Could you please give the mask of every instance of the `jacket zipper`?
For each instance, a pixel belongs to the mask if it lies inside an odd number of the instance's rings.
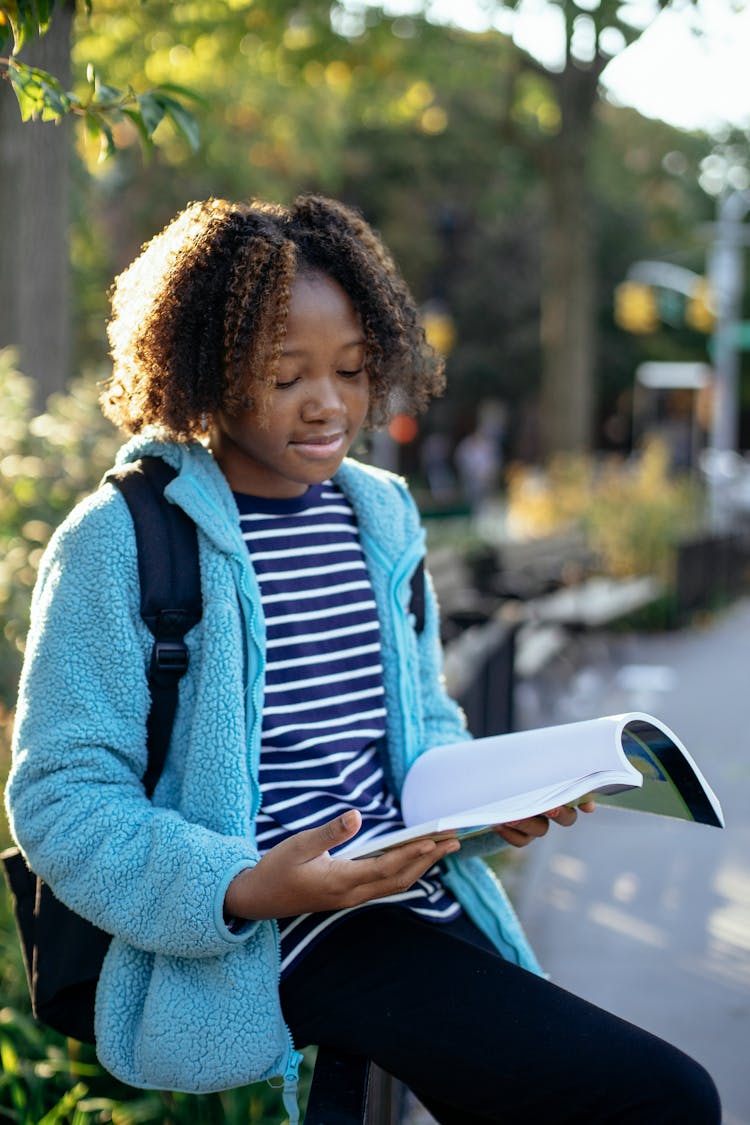
[[[389,607],[400,661],[406,652],[408,645],[408,615],[398,595],[423,555],[422,542],[418,541],[402,555],[388,580]],[[406,771],[416,755],[410,717],[414,712],[414,699],[411,676],[404,674],[398,674],[398,686],[402,744],[404,749],[400,772],[399,785],[403,780]],[[366,555],[371,555],[378,563],[383,573],[388,576],[390,561],[375,540],[370,535],[361,535]],[[406,670],[399,668],[399,672]]]
[[[288,1053],[283,1075],[282,1101],[289,1118],[289,1125],[299,1125],[300,1118],[298,1102],[299,1070],[303,1055],[295,1049],[292,1035],[286,1021],[281,1022],[288,1041]],[[250,775],[253,796],[252,800],[251,817],[255,820],[261,799],[258,777],[260,746],[259,726],[263,703],[260,685],[262,677],[256,673],[247,688],[253,709],[253,727],[251,735]],[[246,615],[250,637],[256,648],[260,650],[260,642],[255,625],[257,616],[246,568],[246,560],[240,555],[233,555],[240,570],[240,588],[246,603]],[[281,980],[281,961],[279,928],[275,921],[271,920],[274,933],[277,967],[277,979]],[[245,664],[250,682],[250,643],[245,632]]]

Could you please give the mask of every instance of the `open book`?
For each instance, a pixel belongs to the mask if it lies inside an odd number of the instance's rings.
[[[377,835],[377,830],[360,834],[336,854],[357,859],[418,838],[448,832],[463,836],[487,830],[490,826],[518,820],[593,797],[599,804],[628,808],[723,827],[723,814],[718,800],[685,747],[668,727],[648,714],[635,712],[496,736],[430,748],[411,765],[403,787],[401,805],[405,828]]]

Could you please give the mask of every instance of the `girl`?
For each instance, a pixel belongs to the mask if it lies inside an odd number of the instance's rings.
[[[129,514],[119,491],[107,484],[75,510],[53,539],[41,567],[21,687],[8,804],[13,830],[32,866],[67,904],[114,935],[97,989],[96,1045],[103,1064],[130,1085],[194,1091],[218,1090],[280,1074],[293,1088],[302,1044],[325,1043],[368,1056],[413,1088],[440,1123],[466,1124],[554,1115],[557,1121],[717,1122],[720,1114],[712,1081],[699,1066],[666,1044],[563,992],[544,979],[500,886],[482,861],[454,839],[415,842],[367,861],[337,859],[335,850],[359,832],[374,836],[399,824],[398,794],[407,765],[426,747],[466,738],[462,715],[442,688],[436,608],[428,587],[425,628],[418,635],[409,617],[410,581],[425,551],[416,509],[402,481],[346,457],[362,426],[380,425],[397,409],[417,411],[443,386],[440,364],[425,343],[412,298],[378,237],[355,213],[330,200],[302,196],[290,208],[219,201],[190,205],[154,239],[115,284],[109,333],[114,364],[104,412],[134,438],[121,452],[120,463],[156,453],[179,470],[166,492],[198,525],[204,616],[188,637],[190,656],[166,765],[151,802],[143,792],[151,637],[140,618],[136,548]],[[552,814],[497,828],[497,845],[521,846],[546,832]],[[553,818],[570,826],[577,813],[563,808]]]

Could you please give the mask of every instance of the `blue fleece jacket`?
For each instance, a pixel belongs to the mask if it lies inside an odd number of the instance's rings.
[[[96,1006],[97,1051],[103,1066],[129,1085],[201,1092],[225,1089],[277,1075],[293,1076],[297,1057],[280,1009],[277,926],[269,921],[249,923],[237,934],[226,928],[222,907],[227,886],[239,871],[259,861],[253,827],[259,804],[258,767],[264,671],[264,624],[259,592],[227,482],[209,452],[198,443],[183,445],[142,436],[122,448],[119,463],[156,453],[179,469],[166,494],[197,523],[204,607],[202,620],[186,637],[190,654],[166,765],[151,802],[142,791],[149,699],[146,672],[153,640],[140,617],[136,546],[130,514],[118,489],[106,484],[74,510],[52,539],[40,569],[20,690],[7,804],[12,829],[31,866],[69,906],[114,935],[99,982]],[[387,777],[398,794],[410,762],[427,747],[466,738],[462,716],[442,688],[437,612],[429,587],[425,630],[417,637],[409,618],[410,577],[425,548],[416,507],[401,479],[347,460],[336,478],[355,508],[381,623],[387,714]],[[481,859],[460,854],[445,861],[445,881],[477,924],[507,957],[534,971],[540,971],[502,889]]]

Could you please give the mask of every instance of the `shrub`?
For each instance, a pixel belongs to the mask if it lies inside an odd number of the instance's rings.
[[[10,704],[14,698],[28,619],[29,602],[41,553],[51,533],[75,503],[94,488],[111,462],[122,438],[102,416],[97,403],[97,386],[92,378],[75,381],[68,394],[51,396],[46,413],[35,415],[33,382],[17,370],[11,350],[0,350],[0,399],[4,403],[0,423],[0,626],[5,643],[0,650],[0,701]]]
[[[701,526],[704,516],[704,499],[700,487],[688,477],[670,474],[667,449],[657,439],[646,446],[638,459],[629,462],[617,457],[598,462],[591,458],[563,456],[553,459],[546,471],[513,466],[508,475],[508,528],[516,534],[527,537],[553,534],[575,523],[583,527],[589,544],[598,556],[602,572],[615,577],[655,574],[668,584],[673,581],[674,555],[676,542]]]

